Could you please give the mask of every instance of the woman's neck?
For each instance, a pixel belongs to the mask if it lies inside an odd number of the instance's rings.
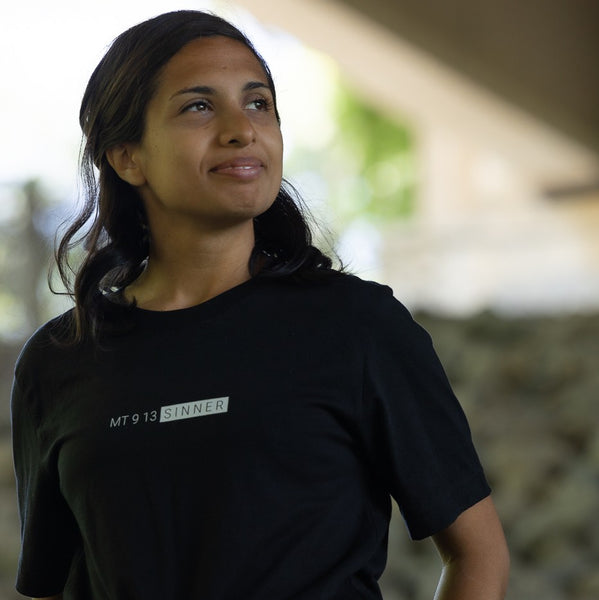
[[[152,236],[150,254],[146,268],[139,278],[126,289],[125,294],[129,300],[135,300],[139,307],[150,310],[174,310],[197,305],[210,299],[250,279],[249,266],[249,259],[254,246],[253,224],[251,222],[242,226],[215,234],[202,234],[180,231],[174,236],[164,235]]]

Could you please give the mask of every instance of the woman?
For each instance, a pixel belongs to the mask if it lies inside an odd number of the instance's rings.
[[[87,600],[162,599],[380,599],[377,581],[385,565],[391,495],[398,503],[413,538],[433,537],[444,563],[438,599],[503,598],[508,567],[505,542],[464,417],[434,353],[429,338],[387,288],[333,270],[330,259],[314,248],[302,214],[282,182],[282,145],[274,85],[266,64],[239,30],[213,15],[192,11],[167,13],[130,29],[117,39],[92,75],[83,99],[80,120],[86,141],[81,165],[88,192],[86,205],[61,242],[57,258],[63,279],[68,283],[68,252],[82,236],[87,250],[74,282],[75,309],[43,326],[26,345],[17,364],[13,397],[14,446],[23,540],[16,588],[26,596]]]

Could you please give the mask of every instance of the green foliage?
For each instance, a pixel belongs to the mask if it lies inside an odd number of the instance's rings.
[[[331,117],[335,122],[335,134],[326,148],[319,151],[297,149],[289,162],[293,171],[311,180],[320,179],[320,195],[332,213],[333,220],[342,228],[356,218],[367,218],[375,221],[390,220],[409,217],[414,211],[416,189],[414,139],[409,127],[381,113],[358,97],[348,85],[338,81],[331,105]]]
[[[414,162],[414,143],[412,134],[408,127],[380,113],[361,99],[346,85],[340,85],[337,90],[334,107],[335,113],[339,128],[339,135],[336,143],[340,155],[355,157],[356,172],[354,176],[360,178],[362,182],[354,182],[356,192],[363,194],[363,198],[356,198],[351,189],[346,189],[347,198],[340,197],[337,202],[346,203],[350,213],[386,219],[409,216],[413,212],[415,191]]]
[[[409,153],[412,148],[412,137],[406,126],[399,125],[396,120],[392,120],[365,103],[346,85],[339,85],[335,100],[335,109],[340,128],[347,144],[351,146],[361,146],[365,164],[370,166],[385,161],[390,157],[398,154]]]

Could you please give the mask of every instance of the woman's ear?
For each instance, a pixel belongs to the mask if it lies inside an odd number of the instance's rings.
[[[109,163],[121,179],[134,186],[138,187],[146,183],[146,179],[134,155],[134,145],[129,143],[123,143],[110,148],[106,152],[106,157]]]

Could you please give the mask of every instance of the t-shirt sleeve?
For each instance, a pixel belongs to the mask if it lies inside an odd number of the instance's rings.
[[[394,298],[390,289],[384,285],[372,288],[372,302],[364,323],[364,387],[361,410],[366,442],[374,467],[398,505],[413,539],[425,538],[447,527],[465,510],[488,495],[490,490],[473,444],[470,429],[463,411],[453,392],[427,332],[414,321],[406,308]]]
[[[56,595],[63,591],[73,555],[77,531],[73,516],[60,491],[58,474],[56,445],[43,430],[44,415],[40,405],[39,388],[40,384],[36,375],[25,371],[20,378],[15,376],[12,390],[11,409],[13,452],[21,530],[21,546],[16,585],[17,590],[26,596],[41,597]]]

